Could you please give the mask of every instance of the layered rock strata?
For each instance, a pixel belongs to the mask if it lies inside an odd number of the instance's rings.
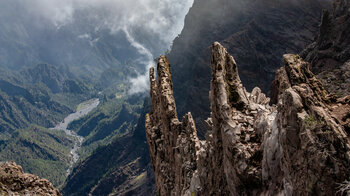
[[[48,181],[49,180],[38,178],[40,177],[30,174],[24,173],[22,167],[13,162],[6,162],[4,163],[0,163],[0,195],[20,196],[25,195],[32,195],[55,196],[61,196],[58,190],[54,188],[53,184]]]
[[[277,73],[274,92],[277,105],[269,106],[270,99],[265,96],[258,87],[249,92],[243,87],[239,76],[236,62],[219,43],[213,43],[211,56],[212,76],[210,93],[211,115],[206,121],[208,129],[205,141],[198,140],[195,124],[191,114],[186,114],[181,121],[177,118],[176,106],[174,98],[169,62],[165,56],[161,56],[158,62],[156,79],[154,68],[150,72],[152,110],[146,117],[146,134],[156,179],[157,191],[159,195],[334,195],[344,190],[339,189],[339,185],[347,181],[350,176],[350,138],[344,127],[347,122],[343,119],[346,113],[337,113],[337,107],[346,108],[350,106],[349,99],[336,100],[326,92],[322,84],[309,70],[309,64],[305,62],[297,55],[284,55],[284,66]]]

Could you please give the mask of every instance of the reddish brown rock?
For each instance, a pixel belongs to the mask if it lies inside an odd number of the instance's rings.
[[[38,178],[40,177],[30,174],[24,173],[21,166],[18,165],[14,162],[7,162],[3,163],[0,163],[0,195],[22,196],[23,195],[32,195],[55,196],[61,196],[58,190],[54,188],[53,184],[48,181],[49,180]]]

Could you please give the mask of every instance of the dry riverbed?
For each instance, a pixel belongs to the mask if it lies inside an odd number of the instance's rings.
[[[76,112],[69,115],[60,123],[55,127],[51,129],[56,130],[60,130],[64,131],[67,135],[72,137],[76,140],[74,146],[70,152],[72,157],[70,165],[67,171],[67,176],[69,175],[72,169],[73,165],[77,162],[79,158],[79,154],[77,152],[81,147],[82,143],[84,139],[83,137],[78,135],[73,131],[67,129],[69,124],[70,123],[86,115],[98,106],[100,102],[99,99],[94,99],[87,101],[80,104],[79,105]]]

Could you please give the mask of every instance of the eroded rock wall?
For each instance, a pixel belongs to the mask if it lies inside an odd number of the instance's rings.
[[[195,124],[191,114],[186,114],[180,122],[177,116],[170,70],[170,64],[165,56],[160,56],[157,68],[157,79],[153,68],[150,72],[152,110],[146,117],[146,134],[156,179],[157,191],[159,195],[313,195],[335,195],[339,189],[339,183],[345,182],[350,176],[350,138],[344,127],[345,123],[341,123],[341,115],[334,115],[337,107],[345,108],[350,106],[349,99],[336,100],[333,96],[329,96],[322,84],[309,70],[309,64],[305,62],[297,55],[284,55],[284,67],[279,70],[276,76],[274,94],[276,105],[269,106],[270,99],[263,94],[259,88],[255,88],[248,93],[241,83],[236,62],[219,43],[213,43],[211,56],[212,76],[210,94],[211,115],[206,121],[208,129],[205,141],[200,141],[197,136]]]

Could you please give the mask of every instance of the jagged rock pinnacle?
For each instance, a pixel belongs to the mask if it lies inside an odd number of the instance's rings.
[[[197,158],[196,151],[199,147],[199,141],[196,132],[195,124],[191,114],[189,113],[183,117],[182,123],[178,120],[176,112],[176,107],[173,93],[169,61],[165,56],[161,56],[158,60],[157,71],[157,81],[154,76],[154,69],[151,67],[150,74],[152,106],[152,110],[149,115],[146,116],[146,134],[152,161],[155,171],[158,174],[156,178],[157,191],[161,195],[174,195],[174,193],[181,195],[187,194],[191,195],[190,189],[192,176],[196,168],[196,160]]]
[[[240,110],[244,110],[249,104],[249,102],[246,94],[246,90],[244,89],[238,74],[238,70],[237,65],[235,61],[232,56],[227,53],[226,49],[217,42],[215,42],[212,47],[212,58],[211,62],[212,66],[212,83],[211,90],[216,86],[222,89],[217,89],[217,92],[211,91],[211,97],[217,97],[223,99],[227,99],[227,103],[236,108]],[[222,94],[226,94],[226,96],[222,96]],[[224,93],[225,90],[228,93]]]
[[[154,75],[154,68],[150,71],[152,110],[146,117],[146,135],[156,179],[157,191],[159,195],[308,195],[312,194],[321,195],[335,195],[337,191],[337,184],[343,182],[350,177],[350,140],[344,124],[340,123],[343,113],[336,112],[333,107],[349,108],[350,104],[346,100],[335,102],[324,89],[322,83],[317,80],[309,69],[309,65],[296,55],[284,55],[285,66],[277,72],[274,89],[274,100],[277,105],[269,106],[270,99],[263,94],[259,88],[254,88],[251,93],[247,92],[243,86],[239,77],[237,65],[233,57],[228,54],[225,48],[216,42],[212,48],[212,79],[210,89],[211,116],[207,119],[208,130],[205,141],[198,140],[194,121],[190,113],[184,116],[181,123],[177,117],[169,63],[166,57],[162,56],[158,59],[157,74],[157,80]]]

